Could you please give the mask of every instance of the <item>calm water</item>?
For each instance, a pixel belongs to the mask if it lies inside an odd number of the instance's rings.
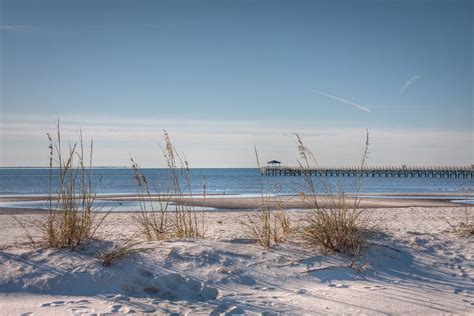
[[[308,191],[303,177],[261,177],[258,169],[191,169],[191,193],[196,194],[202,194],[205,186],[206,193],[209,198],[212,193],[221,196],[260,196],[262,192],[277,195],[295,194]],[[370,193],[441,193],[460,192],[472,187],[473,179],[415,178],[370,178],[363,178],[361,192]],[[41,195],[49,193],[50,170],[46,168],[0,168],[0,196],[23,195]],[[91,170],[94,189],[98,194],[132,194],[137,193],[133,170],[125,168],[100,168]],[[318,192],[325,192],[327,187],[331,188],[332,192],[343,190],[347,192],[356,192],[358,184],[358,177],[314,177],[313,180],[316,185]],[[141,169],[152,187],[152,192],[169,193],[173,192],[170,179],[170,171],[166,169]],[[137,202],[129,201],[104,201],[96,201],[96,206],[103,210],[125,211],[138,210],[139,206]],[[0,206],[27,208],[48,208],[47,202],[41,201],[34,201],[28,202],[2,202]],[[189,192],[189,188],[183,185],[182,191]],[[474,200],[471,198],[466,202],[474,204]],[[209,208],[199,207],[198,210],[208,210]],[[187,182],[181,174],[183,184]],[[463,196],[456,199],[462,200]]]
[[[260,176],[258,169],[191,169],[191,192],[197,194],[202,194],[204,182],[207,194],[256,195],[261,194],[263,185],[265,193],[282,194],[292,194],[307,191],[303,177],[264,177]],[[462,191],[473,187],[473,179],[435,178],[387,178],[369,177],[362,179],[362,192],[379,193],[388,193],[437,192],[442,193]],[[0,195],[28,195],[47,194],[49,190],[49,168],[0,168]],[[132,169],[124,168],[101,168],[92,170],[94,188],[100,194],[131,194],[136,193],[136,187]],[[313,181],[317,184],[319,192],[325,192],[324,186],[329,185],[333,191],[341,189],[348,193],[356,191],[358,179],[354,177],[314,177]],[[153,186],[154,190],[163,193],[171,192],[170,183],[170,172],[166,169],[143,169],[142,171]],[[183,188],[187,193],[190,189]]]

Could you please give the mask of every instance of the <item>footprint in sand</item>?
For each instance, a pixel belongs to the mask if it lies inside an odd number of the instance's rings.
[[[95,309],[85,306],[72,306],[74,307],[69,307],[65,309],[68,313],[74,315],[74,316],[79,315],[89,315],[96,314],[96,313]]]
[[[64,307],[69,305],[73,305],[66,308],[65,307],[65,311],[66,311],[73,315],[90,315],[95,313],[94,309],[87,306],[85,305],[90,304],[89,300],[72,300],[68,301],[56,301],[44,303],[43,303],[38,306],[42,308],[51,307]]]
[[[453,288],[453,293],[456,294],[465,294],[466,292],[466,290],[464,289],[459,288],[455,288],[454,290]]]
[[[71,301],[67,301],[66,304],[90,304],[90,301],[88,300],[83,299],[85,300],[80,300],[76,301],[72,300]]]
[[[43,303],[38,306],[42,308],[47,307],[52,307],[63,306],[65,303],[65,301],[53,301],[55,302]]]
[[[386,288],[387,287],[383,287],[378,285],[373,285],[375,286],[364,286],[364,289],[367,289],[372,291],[375,290],[385,290]]]
[[[116,294],[118,295],[109,295],[108,297],[111,299],[115,301],[120,301],[129,302],[131,300],[130,297],[120,294]]]
[[[237,306],[232,306],[227,312],[226,311],[224,315],[241,315],[245,314],[245,310],[241,307]]]
[[[84,299],[82,300],[76,300],[78,301],[72,300],[67,302],[66,304],[69,305],[73,305],[71,306],[66,308],[65,310],[70,312],[70,314],[75,315],[88,315],[95,314],[96,310],[86,305],[92,303],[88,300]]]
[[[110,306],[109,305],[110,311],[110,313],[117,313],[124,314],[136,312],[132,310],[129,307],[121,305],[122,304],[115,304]]]
[[[470,305],[474,305],[474,302],[470,302],[469,300],[463,299],[462,301],[466,303],[469,303]]]

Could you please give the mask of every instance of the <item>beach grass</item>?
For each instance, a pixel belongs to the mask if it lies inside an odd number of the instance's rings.
[[[99,250],[96,254],[96,258],[101,262],[104,267],[109,267],[117,262],[126,258],[135,253],[141,252],[145,249],[136,247],[144,242],[140,240],[139,241],[136,233],[122,242],[115,242],[111,248],[104,250]]]
[[[48,132],[49,150],[49,180],[48,211],[42,221],[38,223],[44,242],[48,247],[61,248],[75,248],[80,247],[92,240],[109,212],[99,214],[95,206],[96,194],[92,185],[93,149],[93,143],[91,139],[87,154],[81,130],[78,142],[68,146],[65,152],[62,147],[61,130],[58,122],[55,139]]]
[[[291,223],[286,211],[282,208],[281,203],[277,203],[277,208],[272,209],[269,198],[265,191],[264,178],[261,178],[261,204],[260,208],[247,215],[241,223],[244,227],[247,237],[255,241],[262,247],[267,248],[274,244],[277,244],[288,239],[290,233]],[[260,169],[259,155],[257,150],[255,147],[255,155],[258,168]]]
[[[309,193],[308,203],[311,203],[311,209],[299,220],[298,231],[298,235],[308,247],[348,254],[354,256],[359,255],[369,239],[376,229],[371,223],[370,216],[367,211],[360,207],[361,198],[357,197],[362,185],[361,175],[359,177],[355,197],[349,200],[343,190],[334,193],[322,177],[323,184],[326,188],[326,193],[329,203],[320,203],[318,194],[314,181],[309,172],[303,172],[306,189]],[[313,167],[312,164],[318,165],[315,157],[312,153],[310,149],[305,146],[300,136],[296,133],[299,157],[298,163],[302,170],[309,170]],[[364,152],[360,164],[361,170],[365,167],[369,152],[369,134],[367,130]]]
[[[359,255],[366,244],[371,235],[375,230],[370,221],[370,217],[366,215],[364,210],[353,207],[352,203],[348,203],[344,193],[334,194],[331,198],[334,199],[328,207],[321,207],[315,208],[307,212],[305,216],[300,220],[299,231],[299,236],[309,247],[318,247],[324,250],[345,253],[351,255]]]
[[[245,227],[246,236],[251,239],[256,241],[261,247],[267,248],[275,244],[281,243],[288,239],[290,232],[290,220],[285,210],[273,210],[267,206],[263,206],[263,207],[247,215],[245,220],[240,223]]]
[[[464,209],[464,215],[462,220],[455,224],[453,224],[448,221],[447,222],[451,227],[452,231],[457,234],[464,237],[474,237],[474,219],[473,214],[469,214],[471,213],[469,212],[473,210],[473,207],[470,207],[466,205]]]
[[[165,194],[156,189],[153,195],[150,186],[150,182],[141,171],[139,165],[131,158],[132,165],[139,198],[140,210],[135,216],[140,232],[149,240],[168,240],[188,238],[205,238],[205,220],[203,213],[198,214],[192,202],[191,178],[189,166],[189,163],[181,157],[172,144],[171,140],[167,132],[163,130],[164,146],[162,149],[169,172],[168,182],[172,191]],[[174,210],[169,209],[172,202]]]

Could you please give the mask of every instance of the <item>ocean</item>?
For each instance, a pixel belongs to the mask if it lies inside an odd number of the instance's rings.
[[[195,168],[190,170],[190,189],[182,177],[182,190],[186,193],[201,194],[205,191],[206,195],[245,196],[259,196],[263,193],[273,195],[290,195],[308,191],[308,187],[305,183],[304,177],[298,176],[261,176],[257,168]],[[361,179],[360,193],[370,193],[404,194],[413,193],[442,193],[465,192],[473,187],[473,179],[451,178],[415,178],[365,177]],[[24,195],[44,195],[49,193],[49,180],[50,170],[46,168],[0,168],[0,197]],[[91,170],[94,190],[100,195],[107,194],[135,194],[137,190],[133,170],[129,168],[97,168]],[[329,188],[332,192],[344,191],[349,193],[357,191],[359,181],[358,177],[312,177],[317,191],[323,193]],[[141,170],[150,184],[152,193],[157,192],[164,194],[172,192],[169,169],[156,169],[149,168]],[[55,187],[53,182],[53,192]]]

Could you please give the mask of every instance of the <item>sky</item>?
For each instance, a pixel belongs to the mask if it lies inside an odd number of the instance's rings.
[[[217,1],[71,0],[0,0],[0,167],[48,165],[47,132],[53,132],[59,118],[64,138],[73,144],[81,128],[86,138],[93,138],[95,147],[95,164],[102,166],[128,166],[131,154],[142,166],[159,167],[164,165],[160,147],[163,129],[167,130],[176,148],[184,154],[192,167],[256,167],[254,145],[258,150],[261,161],[276,159],[288,165],[296,164],[297,148],[294,133],[298,133],[322,165],[353,165],[359,163],[367,129],[370,136],[370,165],[465,165],[474,163],[473,38],[474,1],[438,0],[391,1],[305,1],[221,0]]]

